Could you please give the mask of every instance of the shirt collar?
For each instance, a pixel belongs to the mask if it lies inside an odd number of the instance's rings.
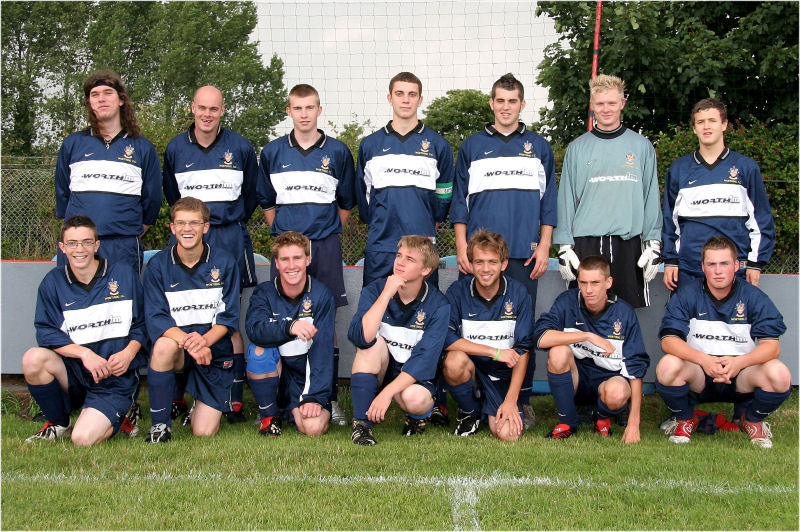
[[[97,280],[105,276],[108,268],[108,261],[95,253],[95,258],[98,259],[99,263],[92,279],[89,283],[85,284],[79,281],[70,267],[69,263],[65,264],[65,275],[69,284],[73,284],[85,289],[90,289],[95,284]]]
[[[384,126],[384,130],[387,135],[393,134],[399,137],[407,138],[409,136],[414,133],[420,134],[424,131],[425,127],[422,121],[419,121],[417,125],[405,135],[400,135],[392,126],[392,122],[391,120]]]
[[[275,288],[279,295],[283,298],[291,301],[295,301],[299,299],[302,294],[306,293],[310,293],[312,288],[312,283],[311,276],[307,274],[306,277],[306,282],[304,287],[300,294],[297,297],[293,298],[288,297],[284,292],[282,286],[280,282],[280,277],[276,275],[273,281]]]
[[[307,149],[305,150],[302,149],[297,142],[295,134],[293,129],[288,136],[288,142],[290,147],[299,149],[303,151],[308,152],[318,148],[322,148],[325,144],[327,139],[326,135],[323,130],[317,128],[317,132],[321,135],[319,139]]]
[[[505,296],[507,292],[507,282],[504,274],[500,274],[500,285],[496,294],[488,301],[492,303],[499,297]],[[480,295],[476,289],[476,283],[477,281],[474,275],[470,283],[470,293],[473,298],[477,298],[483,301],[487,301]]]
[[[198,261],[198,263],[208,262],[210,254],[210,245],[207,243],[203,243],[204,248]],[[176,243],[172,248],[170,254],[173,265],[174,264],[184,265],[178,254],[177,251],[178,244]]]
[[[497,135],[503,137],[509,137],[515,134],[523,134],[526,129],[526,125],[520,121],[517,128],[506,136],[496,130],[493,123],[487,123],[485,127],[485,131],[488,135],[492,136]]]

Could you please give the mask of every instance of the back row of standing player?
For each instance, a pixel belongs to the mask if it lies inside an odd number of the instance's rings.
[[[649,141],[621,125],[625,83],[612,76],[600,76],[589,85],[597,127],[569,145],[557,194],[553,153],[548,143],[518,120],[525,103],[523,85],[508,73],[492,86],[490,103],[496,121],[463,143],[455,170],[448,142],[419,121],[416,113],[422,101],[422,84],[414,74],[402,73],[391,79],[389,97],[394,119],[362,142],[355,170],[347,147],[316,128],[322,109],[316,89],[300,84],[290,91],[287,112],[294,122],[293,132],[266,145],[258,165],[250,142],[219,124],[225,109],[222,94],[212,86],[199,88],[191,105],[195,123],[168,144],[163,164],[163,189],[169,204],[186,195],[204,200],[211,210],[209,242],[229,251],[238,260],[242,287],[255,285],[252,250],[245,223],[259,202],[274,234],[296,229],[312,240],[310,273],[330,287],[337,307],[347,304],[342,279],[340,234],[355,203],[369,228],[364,267],[364,283],[390,275],[400,236],[414,234],[435,238],[435,227],[449,215],[455,229],[459,270],[471,274],[466,241],[480,227],[503,234],[510,250],[508,276],[524,283],[535,305],[536,281],[546,270],[550,244],[560,244],[561,274],[573,281],[579,258],[598,253],[610,261],[616,292],[636,307],[648,304],[647,283],[656,273],[662,229],[654,150]],[[56,179],[58,217],[91,212],[103,243],[100,254],[141,267],[140,237],[155,220],[160,200],[158,158],[152,145],[138,133],[128,92],[115,72],[98,71],[85,81],[84,90],[91,127],[68,138],[60,151]],[[749,280],[757,285],[759,268],[768,260],[775,240],[771,214],[756,163],[724,147],[725,109],[718,102],[703,100],[691,115],[701,145],[697,153],[674,162],[668,174],[664,202],[665,284],[675,289],[678,267],[688,276],[699,275],[698,250],[708,235],[721,232],[734,239]],[[241,388],[244,373],[243,344],[237,332],[233,340],[235,380],[232,417],[241,409]],[[700,183],[683,177],[703,167],[711,176]],[[529,395],[533,366],[531,362],[522,392]]]

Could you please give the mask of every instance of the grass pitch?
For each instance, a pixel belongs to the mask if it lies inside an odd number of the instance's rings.
[[[350,428],[334,426],[326,436],[314,439],[303,437],[286,424],[281,438],[260,437],[253,422],[229,426],[224,419],[218,436],[206,439],[192,437],[189,429],[176,425],[169,444],[145,445],[142,435],[132,440],[122,436],[90,449],[77,448],[68,441],[23,443],[40,426],[14,413],[15,401],[4,393],[2,425],[2,529],[307,529],[565,530],[640,529],[731,530],[735,529],[798,530],[798,395],[797,390],[771,418],[775,448],[766,451],[751,445],[743,433],[696,434],[689,445],[672,445],[657,425],[669,414],[658,396],[646,396],[643,409],[642,442],[628,447],[619,441],[623,429],[613,424],[614,436],[604,440],[585,425],[577,436],[561,442],[543,438],[557,420],[551,396],[534,397],[538,425],[513,444],[498,442],[484,426],[473,438],[457,438],[447,429],[430,426],[422,436],[401,437],[402,415],[393,405],[388,420],[374,429],[379,445],[367,449],[350,443]],[[705,410],[731,413],[731,405],[702,405]],[[341,405],[349,410],[349,397],[346,390],[340,395]],[[252,400],[246,406],[251,422],[256,420]],[[147,412],[146,391],[140,401]],[[150,427],[147,415],[141,433]]]

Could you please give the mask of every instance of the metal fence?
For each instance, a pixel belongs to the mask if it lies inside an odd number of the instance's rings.
[[[54,162],[52,158],[31,158],[3,158],[1,187],[2,241],[1,245],[2,259],[33,260],[48,260],[53,257],[57,248],[59,222],[55,219]],[[343,259],[346,264],[354,265],[362,258],[367,236],[367,227],[359,220],[355,210],[342,234]],[[256,253],[268,258],[271,239],[267,223],[258,209],[248,224]],[[438,251],[442,258],[456,253],[454,234],[448,220],[439,226],[436,242]],[[768,273],[798,273],[798,255],[774,256],[767,268]],[[166,244],[166,231],[151,231],[146,239],[146,249],[162,249]],[[168,224],[166,209],[162,209],[158,224]]]

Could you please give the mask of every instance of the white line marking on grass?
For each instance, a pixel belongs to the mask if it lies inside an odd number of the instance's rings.
[[[481,530],[477,511],[478,495],[474,485],[468,478],[458,477],[449,482],[449,496],[451,508],[451,512],[454,524],[454,530],[458,531],[467,530]]]

